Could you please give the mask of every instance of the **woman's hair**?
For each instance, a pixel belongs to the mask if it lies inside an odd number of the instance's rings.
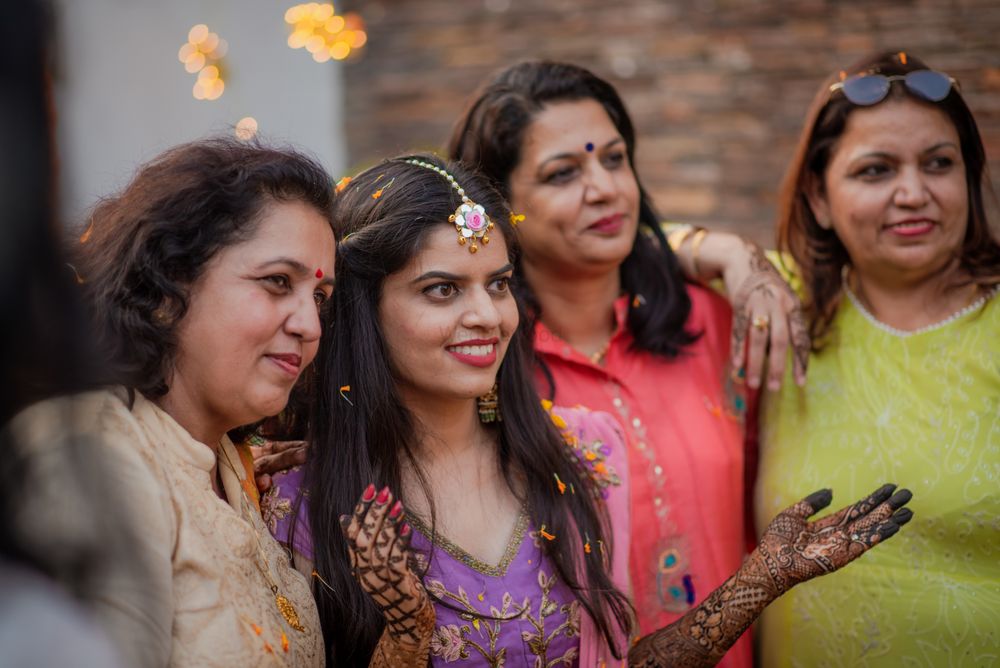
[[[830,86],[840,80],[839,73],[825,79],[815,96],[793,158],[785,177],[779,203],[778,248],[792,256],[806,292],[806,309],[810,322],[810,334],[817,349],[824,344],[842,295],[841,272],[851,259],[833,229],[825,229],[818,224],[808,201],[809,190],[823,183],[826,170],[851,114],[858,106],[847,99],[841,89],[831,93]],[[911,100],[938,108],[947,115],[956,129],[965,166],[969,208],[968,225],[959,258],[962,267],[971,278],[971,282],[985,287],[1000,283],[1000,245],[991,230],[984,203],[984,192],[990,192],[984,147],[975,121],[956,85],[952,86],[946,98],[939,102],[930,102],[912,93],[900,79],[892,82],[888,97]],[[908,54],[904,57],[894,51],[871,56],[854,64],[846,73],[875,73],[892,76],[929,68],[921,60]]]
[[[95,316],[98,339],[108,363],[107,383],[119,384],[153,399],[167,394],[170,370],[176,353],[178,324],[187,312],[192,288],[203,274],[209,261],[222,249],[251,238],[261,216],[272,202],[301,202],[312,207],[333,224],[330,215],[333,197],[332,179],[318,163],[297,151],[216,137],[174,147],[141,168],[130,184],[118,195],[102,201],[91,214],[86,231],[76,249],[80,257],[77,266]]]
[[[449,157],[477,168],[489,177],[505,197],[510,198],[510,175],[520,162],[525,132],[547,104],[592,100],[601,104],[626,144],[628,159],[634,174],[636,141],[633,125],[624,104],[612,85],[584,68],[569,64],[544,61],[532,61],[515,65],[502,71],[478,93],[454,128],[448,146]],[[620,270],[622,286],[629,296],[628,324],[636,348],[667,357],[675,357],[699,335],[684,328],[692,307],[679,264],[661,230],[661,221],[636,173],[636,180],[640,195],[639,230],[631,251],[622,263]],[[533,318],[539,317],[539,305],[526,282],[522,282],[519,288]],[[634,297],[641,294],[645,304],[638,308]]]
[[[347,547],[338,517],[351,513],[368,483],[402,490],[402,469],[409,466],[423,486],[426,499],[433,498],[423,471],[417,424],[398,393],[378,313],[385,278],[403,269],[423,248],[430,232],[444,227],[462,200],[441,174],[403,161],[414,158],[445,168],[473,201],[483,206],[496,225],[492,243],[505,243],[511,261],[516,259],[515,237],[504,200],[485,178],[456,163],[446,163],[433,156],[422,155],[392,159],[355,177],[338,197],[334,210],[339,244],[336,263],[336,285],[316,363],[317,391],[311,419],[310,463],[306,475],[308,495],[319,502],[309,504],[309,521],[316,550],[315,566],[322,579],[315,589],[331,666],[366,666],[384,625],[380,612],[352,576]],[[535,525],[545,524],[555,534],[566,538],[542,545],[563,582],[570,587],[610,643],[613,623],[627,630],[632,615],[627,599],[613,586],[598,555],[585,556],[582,543],[569,535],[611,538],[606,517],[587,494],[560,495],[553,483],[553,473],[578,489],[589,489],[584,476],[567,456],[567,446],[541,406],[529,373],[530,343],[521,327],[513,334],[497,378],[502,421],[494,425],[500,469],[511,490],[519,491]],[[349,402],[340,390],[349,385]],[[454,253],[469,252],[456,243]],[[429,524],[434,527],[433,505]]]

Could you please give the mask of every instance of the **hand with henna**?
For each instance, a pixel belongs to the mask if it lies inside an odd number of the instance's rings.
[[[809,522],[808,518],[828,505],[833,498],[830,490],[818,491],[780,513],[766,529],[758,546],[737,572],[696,607],[672,624],[639,640],[628,654],[629,665],[646,668],[673,666],[695,667],[714,666],[761,613],[767,605],[795,585],[841,568],[893,535],[912,518],[912,511],[903,507],[912,497],[908,490],[895,491],[895,485],[884,485],[866,498],[820,520]]]
[[[800,300],[768,259],[761,248],[745,240],[741,240],[742,252],[733,255],[737,260],[731,262],[722,273],[734,312],[731,345],[732,364],[734,369],[744,369],[747,382],[751,388],[758,388],[764,381],[764,364],[767,359],[766,386],[772,391],[779,389],[784,376],[788,349],[791,345],[795,381],[799,386],[804,385],[811,345],[807,321]]]
[[[304,441],[276,441],[260,439],[251,443],[250,447],[254,460],[254,476],[258,491],[262,494],[269,490],[272,484],[271,476],[305,463],[308,444]]]
[[[369,485],[351,516],[344,515],[341,519],[350,554],[353,573],[363,589],[382,611],[386,626],[369,665],[381,667],[423,667],[428,665],[430,643],[435,621],[434,608],[419,578],[409,566],[409,544],[413,530],[404,520],[402,503],[395,500],[387,487],[376,494],[374,485]]]

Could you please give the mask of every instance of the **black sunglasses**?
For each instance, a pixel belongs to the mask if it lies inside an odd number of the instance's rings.
[[[904,75],[860,74],[852,76],[829,86],[830,93],[840,89],[849,101],[860,106],[873,106],[886,98],[894,81],[903,81],[909,91],[919,97],[935,103],[945,99],[953,86],[957,86],[956,80],[948,75],[934,70],[915,70]]]

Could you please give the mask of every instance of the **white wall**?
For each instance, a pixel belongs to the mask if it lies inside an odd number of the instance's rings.
[[[57,115],[63,219],[75,227],[100,196],[110,194],[125,185],[137,166],[171,145],[215,133],[230,133],[238,120],[249,115],[257,119],[262,137],[293,144],[314,154],[338,178],[345,165],[342,113],[343,92],[340,62],[315,63],[307,52],[287,47],[288,28],[283,14],[296,0],[57,0],[57,62],[54,84]],[[228,42],[226,87],[221,99],[201,102],[191,95],[196,76],[186,72],[176,55],[192,26],[203,22]]]

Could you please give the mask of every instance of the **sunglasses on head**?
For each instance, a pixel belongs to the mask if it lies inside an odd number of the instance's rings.
[[[947,97],[953,85],[957,86],[955,79],[946,74],[932,70],[916,70],[903,75],[893,75],[889,76],[871,73],[854,75],[831,85],[829,89],[831,93],[841,89],[846,98],[855,105],[864,106],[876,105],[887,97],[893,81],[903,81],[908,90],[915,95],[932,102],[939,102]]]

